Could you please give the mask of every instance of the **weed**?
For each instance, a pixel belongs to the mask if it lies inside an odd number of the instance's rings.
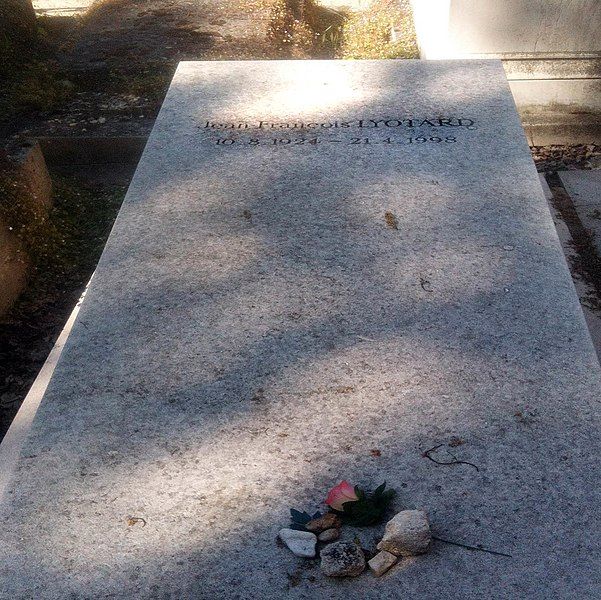
[[[345,23],[342,33],[341,49],[339,56],[346,59],[379,59],[402,58],[418,58],[418,51],[411,10],[407,0],[375,0],[368,9],[352,14]],[[394,41],[392,34],[393,29],[396,33]]]
[[[345,16],[340,12],[322,7],[313,0],[277,0],[271,8],[271,16],[268,31],[268,38],[274,45],[277,51],[293,58],[333,57],[337,51],[342,38],[341,34]]]

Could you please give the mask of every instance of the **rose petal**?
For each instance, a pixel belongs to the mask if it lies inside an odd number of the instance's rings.
[[[346,481],[342,481],[342,482],[330,490],[326,499],[326,503],[335,510],[342,511],[344,503],[357,501],[358,499],[353,486]]]

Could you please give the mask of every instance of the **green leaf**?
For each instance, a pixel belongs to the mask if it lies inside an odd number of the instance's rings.
[[[393,498],[394,498],[396,494],[396,490],[390,489],[388,490],[382,494],[382,500],[388,505]]]
[[[299,511],[295,509],[291,508],[290,510],[291,520],[290,528],[295,530],[302,531],[307,531],[305,525],[310,521],[321,517],[322,513],[318,511],[311,515],[305,511]]]
[[[378,497],[382,495],[386,487],[386,482],[384,482],[379,486],[378,486],[374,492],[374,497]]]
[[[343,509],[341,515],[344,521],[350,525],[360,527],[373,525],[379,522],[383,519],[389,504],[396,492],[392,489],[386,490],[386,481],[375,489],[373,493],[368,494],[356,486],[354,490],[359,500],[352,502],[347,502],[342,505]]]
[[[308,513],[304,511],[303,512],[290,508],[290,512],[293,523],[305,524],[309,522],[313,518]]]
[[[291,518],[296,521],[301,521],[303,517],[303,514],[299,511],[295,509],[291,508],[290,510]]]

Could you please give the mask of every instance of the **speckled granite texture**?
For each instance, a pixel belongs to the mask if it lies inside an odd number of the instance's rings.
[[[117,599],[468,599],[595,598],[600,594],[600,370],[500,63],[395,61],[299,62],[182,63],[177,73],[60,362],[40,408],[8,493],[0,503],[0,597],[4,600]],[[426,556],[403,560],[381,579],[330,580],[321,575],[316,561],[303,561],[275,543],[278,530],[287,524],[289,506],[311,510],[341,478],[371,486],[385,480],[399,491],[396,507],[427,509],[435,535],[507,552],[511,559],[435,543]],[[465,442],[437,450],[438,461],[455,458],[477,465],[438,466],[421,453],[455,438]],[[379,533],[364,530],[366,545]]]

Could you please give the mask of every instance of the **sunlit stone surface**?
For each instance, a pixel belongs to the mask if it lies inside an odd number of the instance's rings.
[[[600,370],[500,64],[493,62],[294,62],[187,63],[181,64],[61,360],[38,413],[11,486],[0,503],[0,598],[143,598],[204,599],[371,598],[590,598],[598,596],[599,548]],[[396,507],[426,509],[435,535],[512,554],[510,559],[437,543],[422,557],[400,562],[381,581],[368,576],[333,582],[275,543],[278,530],[288,525],[288,507],[314,511],[328,489],[343,478],[370,488],[385,480],[400,492]],[[432,458],[470,462],[454,466],[437,465],[421,453],[440,444]],[[374,549],[382,530],[362,533]]]
[[[93,4],[94,0],[33,0],[33,6],[38,14],[52,16],[77,16],[85,13],[88,8]]]

